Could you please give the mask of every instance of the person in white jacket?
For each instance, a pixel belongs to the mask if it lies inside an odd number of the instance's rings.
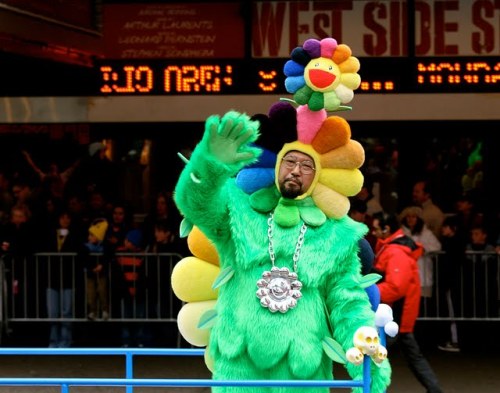
[[[433,260],[430,253],[440,251],[442,247],[440,241],[426,225],[423,219],[423,212],[421,208],[417,206],[409,206],[402,211],[399,216],[403,231],[406,235],[412,238],[416,242],[421,244],[424,248],[424,253],[418,260],[421,284],[421,296],[425,298],[432,298],[434,279],[434,271]]]

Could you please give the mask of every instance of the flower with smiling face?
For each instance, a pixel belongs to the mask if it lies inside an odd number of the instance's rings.
[[[311,111],[318,111],[322,109],[329,111],[345,110],[350,108],[342,105],[350,102],[353,98],[354,94],[353,90],[357,89],[362,81],[357,73],[360,67],[359,60],[351,55],[351,50],[346,44],[338,44],[334,38],[326,38],[322,40],[310,39],[305,41],[302,47],[297,47],[292,51],[291,58],[285,65],[284,72],[286,76],[285,87],[289,93],[294,94],[293,99],[300,105],[307,105]]]

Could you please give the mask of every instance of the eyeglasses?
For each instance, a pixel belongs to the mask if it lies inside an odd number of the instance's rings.
[[[312,173],[315,171],[314,164],[313,162],[308,160],[302,161],[296,161],[290,158],[282,158],[282,160],[283,164],[286,169],[293,170],[295,169],[298,164],[301,172],[301,173],[307,175]]]

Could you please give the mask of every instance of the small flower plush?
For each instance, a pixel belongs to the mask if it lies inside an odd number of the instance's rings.
[[[288,92],[294,95],[295,102],[301,105],[307,105],[311,111],[318,111],[324,108],[328,111],[351,109],[347,107],[341,105],[346,104],[352,100],[354,95],[353,91],[359,87],[361,79],[357,72],[360,67],[359,60],[351,55],[351,50],[346,44],[338,44],[334,38],[326,38],[322,40],[310,39],[305,41],[302,47],[295,48],[291,54],[291,59],[285,64],[284,72],[287,77],[285,81],[285,86]]]

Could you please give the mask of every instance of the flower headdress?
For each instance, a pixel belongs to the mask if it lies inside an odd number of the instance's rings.
[[[272,106],[269,115],[269,122],[276,124],[275,117],[295,126],[296,140],[288,140],[273,161],[268,158],[273,154],[264,148],[266,160],[261,160],[252,167],[245,168],[238,174],[237,183],[246,191],[250,193],[252,206],[258,211],[267,212],[275,210],[275,221],[282,226],[292,226],[297,224],[301,218],[310,225],[320,226],[327,218],[340,218],[347,214],[350,205],[348,197],[359,193],[363,183],[363,176],[360,170],[365,158],[364,150],[360,143],[351,139],[351,131],[348,122],[340,116],[328,116],[327,111],[338,111],[352,109],[342,105],[352,101],[353,90],[360,86],[360,78],[357,72],[360,67],[359,61],[351,55],[351,49],[346,45],[338,45],[336,40],[329,37],[320,41],[313,39],[306,40],[302,47],[295,48],[292,52],[292,59],[285,64],[284,71],[287,76],[285,83],[288,92],[294,93],[294,101],[278,103]],[[298,150],[312,157],[316,166],[315,178],[308,191],[292,201],[282,198],[276,187],[267,187],[275,183],[282,157],[290,150]],[[261,134],[274,131],[271,126],[269,130],[261,129]],[[298,104],[295,109],[292,103]],[[295,117],[294,124],[291,117]]]

